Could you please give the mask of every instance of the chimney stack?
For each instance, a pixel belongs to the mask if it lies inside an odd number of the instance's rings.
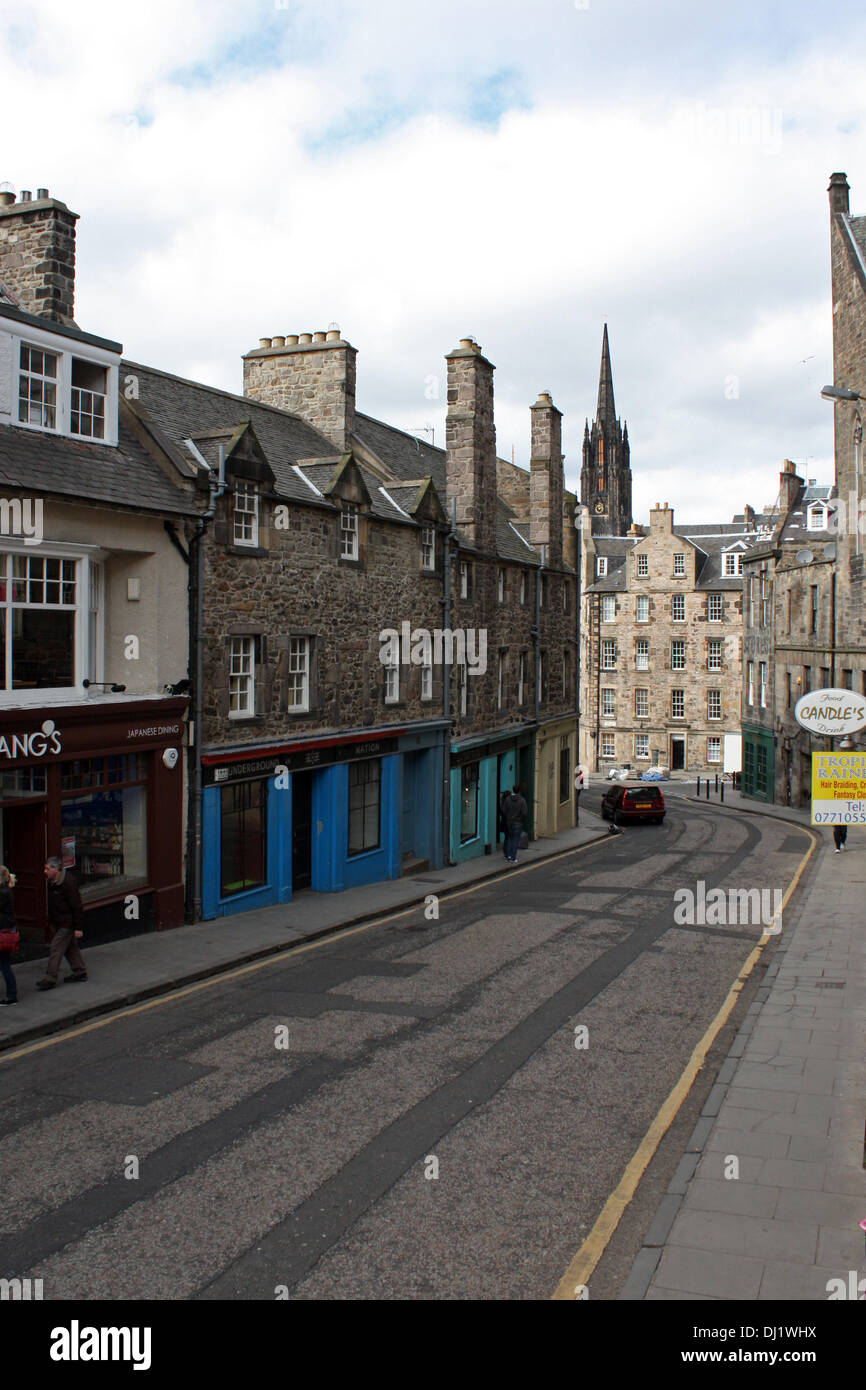
[[[841,213],[848,214],[849,210],[849,196],[850,190],[845,172],[831,173],[828,189],[830,204],[831,214]]]
[[[561,445],[561,413],[554,405],[549,393],[542,392],[531,409],[530,506],[530,543],[537,548],[545,546],[546,563],[549,567],[558,568],[562,565],[563,522],[562,516],[564,481]]]
[[[672,534],[674,514],[666,501],[663,505],[657,502],[655,507],[650,510],[650,531],[655,532]]]
[[[260,346],[244,356],[244,395],[298,415],[325,436],[340,454],[348,450],[354,426],[357,350],[342,338],[338,329],[310,333],[292,334],[260,339]]]
[[[446,473],[448,509],[450,513],[452,499],[456,498],[457,524],[467,538],[481,553],[495,555],[497,485],[495,430],[493,412],[493,365],[483,355],[474,339],[464,338],[447,357]]]
[[[8,192],[0,193],[0,279],[17,298],[26,312],[63,324],[74,324],[75,224],[78,218],[66,205],[50,197],[48,189],[40,188],[34,201],[29,190],[22,190],[17,201]]]
[[[785,459],[780,474],[780,507],[783,518],[789,514],[798,496],[803,480],[796,474],[796,466],[793,461]]]

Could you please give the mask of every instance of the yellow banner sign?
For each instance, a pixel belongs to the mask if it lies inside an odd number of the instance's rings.
[[[866,752],[819,752],[812,754],[812,780],[811,825],[847,825],[866,823]]]

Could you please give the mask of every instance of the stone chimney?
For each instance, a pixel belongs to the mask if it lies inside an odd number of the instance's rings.
[[[828,189],[831,214],[841,213],[848,214],[849,210],[849,197],[850,189],[845,172],[831,173]]]
[[[244,356],[244,395],[298,415],[325,436],[338,452],[342,453],[350,447],[350,439],[354,428],[357,350],[341,337],[339,329],[259,339],[261,345]]]
[[[530,543],[537,549],[543,545],[547,565],[558,569],[562,563],[563,526],[562,522],[564,479],[561,446],[561,413],[554,405],[549,393],[542,392],[531,409],[530,506]]]
[[[477,342],[465,337],[447,357],[446,471],[448,511],[450,516],[452,499],[456,498],[457,525],[481,553],[495,554],[497,484],[495,430],[493,414],[493,365],[483,356]]]
[[[650,510],[650,534],[672,534],[673,528],[674,513],[667,503],[661,504],[657,502],[655,507]]]
[[[796,466],[793,461],[785,459],[780,474],[780,508],[783,519],[789,514],[797,498],[803,481],[796,473]]]
[[[75,257],[75,224],[79,217],[63,203],[50,197],[48,189],[40,188],[34,200],[30,190],[21,190],[17,200],[11,192],[0,191],[0,279],[14,295],[26,312],[63,324],[73,324]]]

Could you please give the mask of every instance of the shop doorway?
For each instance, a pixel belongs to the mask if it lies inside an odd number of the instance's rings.
[[[670,767],[672,771],[684,770],[685,766],[685,736],[671,736],[670,740],[671,754]]]
[[[14,891],[14,909],[17,923],[23,941],[44,945],[47,927],[46,896],[44,869],[46,854],[46,808],[44,803],[2,808],[2,861],[16,877],[17,882]]]
[[[292,893],[311,888],[312,876],[312,784],[313,774],[309,772],[301,772],[292,774]]]

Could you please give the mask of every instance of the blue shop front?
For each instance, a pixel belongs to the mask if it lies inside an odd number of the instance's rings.
[[[425,808],[441,805],[441,734],[431,731],[427,737],[399,728],[278,745],[264,749],[203,753],[202,842],[202,917],[208,919],[287,901],[303,890],[334,892],[401,876],[403,861],[441,863],[441,816],[427,814]]]
[[[503,837],[497,820],[500,798],[517,785],[527,802],[529,821],[525,829],[532,837],[533,779],[533,742],[535,725],[523,725],[453,743],[450,749],[450,835],[449,854],[452,864],[493,852]]]

